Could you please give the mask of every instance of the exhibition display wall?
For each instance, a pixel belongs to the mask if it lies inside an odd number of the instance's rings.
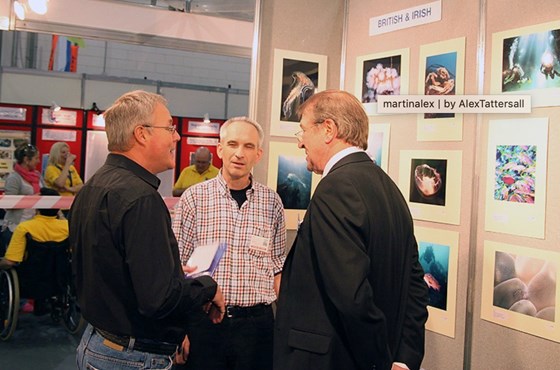
[[[554,144],[560,137],[560,63],[560,11],[555,0],[545,0],[538,3],[448,0],[444,1],[400,0],[388,2],[357,0],[326,2],[317,0],[304,2],[261,2],[257,104],[257,120],[269,123],[266,165],[257,167],[257,176],[277,191],[281,190],[282,160],[300,158],[292,130],[296,124],[285,112],[286,88],[295,80],[318,89],[341,88],[358,96],[370,118],[370,154],[401,188],[414,217],[420,257],[430,289],[429,319],[427,325],[424,369],[497,369],[557,368],[560,362],[557,277],[559,258],[558,211],[559,197],[554,188],[560,176],[556,163],[560,153]],[[531,113],[457,113],[377,114],[377,100],[383,95],[486,95],[530,95]],[[287,207],[289,241],[295,237],[294,223],[306,210],[302,204],[294,203]],[[313,188],[319,179],[305,179]],[[293,72],[304,72],[307,78]],[[433,187],[423,187],[428,181]]]

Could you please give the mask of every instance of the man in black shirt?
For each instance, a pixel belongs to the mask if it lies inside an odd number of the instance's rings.
[[[142,91],[133,91],[120,97],[104,114],[110,154],[105,163],[78,193],[70,211],[70,242],[74,252],[73,263],[78,298],[83,316],[89,323],[77,351],[77,360],[79,369],[169,368],[172,362],[184,363],[188,354],[189,344],[185,328],[191,313],[204,309],[215,323],[223,319],[224,303],[221,291],[214,280],[207,276],[187,280],[180,262],[176,239],[171,228],[170,215],[164,202],[157,190],[160,180],[154,175],[174,167],[176,143],[180,138],[174,126],[164,98],[159,95]]]

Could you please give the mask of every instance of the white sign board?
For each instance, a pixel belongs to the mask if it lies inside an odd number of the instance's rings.
[[[434,2],[418,6],[371,18],[370,19],[369,35],[372,36],[394,31],[401,29],[413,27],[419,25],[435,22],[441,20],[441,0],[439,0]]]

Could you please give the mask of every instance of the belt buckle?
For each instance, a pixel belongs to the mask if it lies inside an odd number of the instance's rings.
[[[231,318],[233,317],[233,313],[229,310],[233,308],[232,306],[226,306],[226,314],[225,312],[226,317]]]

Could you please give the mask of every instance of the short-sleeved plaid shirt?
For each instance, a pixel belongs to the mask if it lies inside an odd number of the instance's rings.
[[[276,192],[263,185],[251,180],[252,185],[247,191],[247,200],[240,208],[232,196],[221,173],[215,178],[193,186],[184,192],[175,209],[173,227],[177,239],[182,262],[186,264],[195,247],[216,242],[227,242],[227,249],[213,277],[222,289],[226,305],[233,305],[245,307],[263,303],[270,304],[277,298],[273,288],[274,275],[281,272],[286,254],[286,235],[284,209],[280,198]]]

